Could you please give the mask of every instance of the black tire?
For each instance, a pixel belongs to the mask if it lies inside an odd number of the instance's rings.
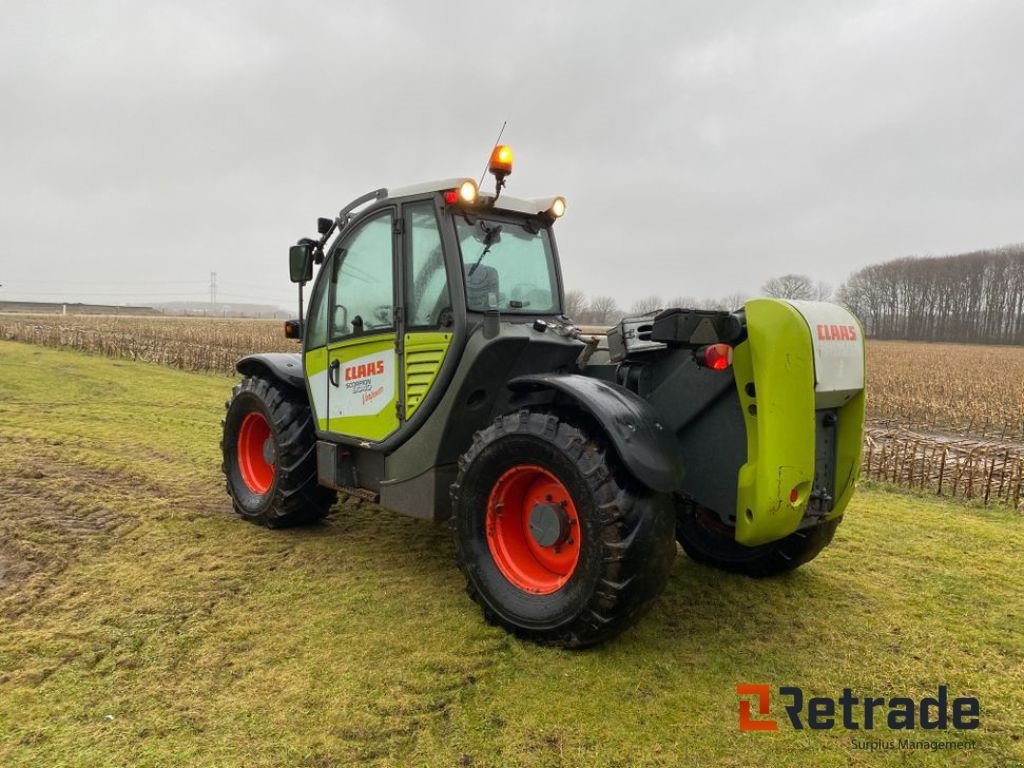
[[[466,578],[468,595],[481,606],[486,619],[525,639],[573,649],[596,644],[619,634],[642,617],[665,586],[675,555],[673,512],[670,497],[643,489],[622,467],[616,455],[600,441],[597,428],[584,428],[551,413],[524,410],[498,418],[492,425],[475,434],[471,448],[460,458],[458,478],[452,486],[453,526],[458,563]],[[561,587],[549,594],[532,594],[512,582],[501,572],[488,542],[486,524],[492,488],[511,468],[536,466],[553,475],[569,494],[578,519],[578,560]]]
[[[824,521],[813,527],[799,530],[780,540],[759,546],[748,547],[734,541],[734,529],[724,524],[715,513],[684,501],[678,501],[677,506],[677,539],[690,559],[730,572],[755,577],[770,577],[791,571],[812,560],[831,542],[842,517]]]
[[[227,413],[223,423],[222,456],[227,491],[238,514],[250,522],[272,528],[279,528],[315,522],[326,514],[336,499],[336,493],[318,484],[315,450],[316,441],[312,413],[304,395],[271,380],[260,377],[247,377],[234,388],[232,397],[226,404]],[[246,482],[239,457],[240,433],[246,420],[249,416],[258,425],[263,420],[269,428],[264,450],[272,476],[266,486]]]

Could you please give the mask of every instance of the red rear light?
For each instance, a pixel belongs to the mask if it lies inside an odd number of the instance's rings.
[[[799,492],[798,488],[794,487],[790,493],[790,502],[795,505],[799,499]]]
[[[727,344],[715,344],[704,347],[702,357],[704,366],[713,370],[724,370],[730,367],[732,363],[733,348]]]
[[[444,200],[446,204],[454,204],[458,202],[458,190],[449,190],[444,192]]]

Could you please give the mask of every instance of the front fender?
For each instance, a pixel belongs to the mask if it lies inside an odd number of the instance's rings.
[[[547,373],[521,376],[511,380],[507,386],[515,392],[549,390],[579,406],[598,422],[624,465],[637,480],[652,490],[666,493],[678,490],[684,474],[683,460],[677,441],[660,420],[650,403],[626,388],[601,380],[577,374],[559,374]]]
[[[237,362],[235,367],[238,372],[246,376],[265,376],[278,381],[287,386],[305,391],[305,382],[301,354],[295,353],[261,353],[244,357]]]

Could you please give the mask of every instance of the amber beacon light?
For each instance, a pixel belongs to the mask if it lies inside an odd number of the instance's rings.
[[[489,171],[496,176],[503,177],[511,174],[513,161],[513,153],[511,148],[506,145],[497,145],[492,151],[488,167]]]

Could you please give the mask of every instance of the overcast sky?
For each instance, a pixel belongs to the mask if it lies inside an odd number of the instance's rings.
[[[313,2],[55,2],[3,0],[0,46],[0,298],[151,302],[208,296],[209,273],[216,270],[222,299],[294,304],[286,247],[352,198],[370,189],[458,175],[478,176],[502,120],[517,158],[508,193],[525,197],[564,193],[569,211],[556,228],[568,287],[614,295],[623,307],[647,294],[708,296],[756,291],[767,276],[795,271],[837,284],[859,266],[899,256],[949,253],[1024,241],[1024,3],[1007,0],[947,2],[691,2],[661,3]]]

